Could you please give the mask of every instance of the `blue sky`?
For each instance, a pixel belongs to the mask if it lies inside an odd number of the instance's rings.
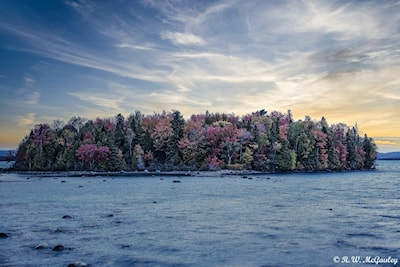
[[[172,1],[150,0],[137,1],[43,0],[1,0],[0,8],[0,148],[15,148],[35,124],[59,119],[67,122],[73,115],[90,119],[112,117],[120,113],[126,116],[138,109],[146,114],[177,109],[187,117],[194,113],[213,112],[225,112],[243,115],[260,109],[286,111],[290,108],[296,120],[308,115],[315,119],[325,116],[329,123],[343,122],[349,125],[357,123],[360,130],[375,138],[381,152],[400,150],[400,1],[394,1],[215,1]]]

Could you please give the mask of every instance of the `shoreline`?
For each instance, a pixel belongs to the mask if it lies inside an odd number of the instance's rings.
[[[124,177],[159,176],[202,177],[214,177],[237,176],[243,176],[243,178],[247,178],[247,176],[286,174],[309,174],[332,173],[358,172],[369,171],[375,171],[376,168],[372,169],[348,170],[327,170],[305,171],[300,171],[282,172],[278,171],[274,172],[267,172],[251,170],[232,170],[226,169],[211,171],[159,171],[161,170],[153,171],[117,171],[113,172],[109,171],[27,171],[7,170],[3,170],[2,173],[14,173],[22,175],[26,175],[40,177],[105,177],[109,176]]]

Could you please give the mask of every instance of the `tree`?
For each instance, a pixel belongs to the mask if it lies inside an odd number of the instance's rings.
[[[351,131],[347,131],[346,135],[346,139],[345,141],[347,153],[346,161],[347,165],[346,167],[350,169],[355,169],[356,167],[356,157],[357,159],[356,152],[356,146],[355,141],[356,139],[354,135],[354,131],[353,130]]]
[[[175,110],[170,115],[171,119],[170,120],[172,130],[172,134],[169,139],[167,145],[167,159],[169,163],[175,165],[179,164],[181,160],[180,153],[178,145],[179,140],[183,139],[184,133],[185,121],[183,117],[179,111]]]
[[[227,164],[230,165],[233,163],[232,160],[233,158],[237,153],[240,149],[240,145],[238,137],[238,133],[236,128],[233,124],[229,124],[223,127],[223,143],[222,145],[226,152]]]
[[[327,136],[323,131],[319,129],[318,129],[313,130],[313,131],[315,143],[315,149],[316,169],[319,170],[327,169],[328,165],[327,141],[328,142]]]
[[[85,163],[89,165],[89,169],[95,169],[96,166],[103,162],[107,160],[111,152],[109,148],[105,146],[99,146],[92,144],[85,144],[80,146],[76,152],[76,156]]]
[[[125,140],[126,140],[125,135],[126,137],[125,121],[124,117],[122,114],[118,114],[116,117],[116,123],[114,135],[115,140],[115,144],[119,150],[120,149],[122,151],[124,150]]]
[[[314,151],[315,141],[314,137],[310,131],[310,125],[313,130],[312,121],[296,121],[290,125],[288,132],[288,140],[296,155],[296,169],[302,170],[306,169],[307,170],[312,170],[315,162],[312,157],[312,152]]]
[[[333,135],[332,137],[333,155],[331,155],[330,163],[334,165],[333,166],[334,169],[338,170],[342,169],[347,168],[347,155],[348,155],[346,143],[346,133],[348,129],[347,125],[341,124],[337,124],[339,125],[335,125],[331,126]]]
[[[171,122],[169,117],[164,116],[162,117],[155,117],[156,123],[153,131],[151,135],[151,137],[154,141],[155,155],[160,162],[161,163],[165,163],[167,156],[168,143],[170,142],[170,138],[172,137],[174,133],[172,128],[171,126]]]
[[[5,158],[8,163],[14,160],[15,160],[15,158],[14,151],[10,150],[7,151],[7,156]]]
[[[127,141],[128,145],[128,156],[126,156],[127,161],[129,166],[130,166],[130,163],[128,162],[132,161],[133,157],[133,153],[132,149],[135,136],[136,136],[132,128],[128,128],[126,133],[126,137],[125,137]]]
[[[128,129],[131,129],[133,133],[134,137],[132,140],[132,143],[131,143],[133,147],[137,144],[139,144],[143,146],[143,138],[144,132],[142,126],[142,122],[144,118],[143,114],[139,111],[134,112],[136,113],[130,115],[127,120],[129,125]]]
[[[291,171],[295,169],[296,163],[296,155],[294,151],[289,149],[288,147],[288,143],[289,142],[285,141],[280,144],[279,150],[278,148],[277,153],[277,161],[279,170],[284,171]]]
[[[363,145],[363,151],[365,151],[364,168],[369,169],[373,168],[374,166],[374,162],[376,158],[376,146],[373,139],[368,137],[366,133],[364,136],[362,147]]]
[[[69,120],[68,125],[70,125],[75,128],[78,133],[79,133],[80,129],[82,128],[86,121],[86,120],[80,117],[73,117]]]
[[[145,166],[144,159],[144,152],[140,145],[138,143],[136,146],[135,144],[134,153],[133,164],[135,168],[136,168],[139,170],[144,170]]]
[[[250,143],[252,141],[253,137],[250,131],[249,132],[246,128],[242,128],[237,130],[237,137],[239,145],[239,161],[242,162],[243,158],[243,150],[245,150]]]
[[[199,169],[207,166],[205,160],[210,152],[206,138],[206,131],[204,127],[205,116],[201,115],[192,115],[190,119],[186,122],[184,132],[184,136],[178,141],[178,145],[181,155],[183,162],[186,166]]]

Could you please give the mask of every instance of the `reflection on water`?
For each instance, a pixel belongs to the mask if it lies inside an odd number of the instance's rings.
[[[0,232],[7,233],[10,237],[0,239],[0,266],[66,266],[71,263],[99,266],[352,266],[352,263],[335,263],[336,255],[342,261],[345,257],[360,256],[362,261],[369,256],[400,258],[400,219],[399,206],[400,170],[398,161],[380,161],[377,171],[364,172],[254,176],[251,180],[236,176],[222,178],[202,177],[152,177],[42,178],[11,174],[1,174],[0,179],[0,211],[1,217]],[[64,245],[63,251],[52,251],[56,245]],[[395,266],[391,262],[380,266]],[[181,184],[172,182],[181,179]]]

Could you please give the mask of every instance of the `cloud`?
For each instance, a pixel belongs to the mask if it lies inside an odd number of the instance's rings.
[[[25,104],[30,105],[34,105],[38,103],[40,98],[40,92],[38,91],[35,91],[31,92],[25,92],[26,96]]]
[[[25,128],[32,127],[35,123],[35,113],[27,113],[27,114],[19,116],[17,116],[17,124],[21,127]]]
[[[156,82],[164,79],[159,77],[166,76],[166,72],[162,69],[151,71],[136,64],[132,61],[128,59],[120,58],[117,61],[114,57],[109,57],[102,52],[98,54],[87,47],[82,47],[72,44],[67,44],[63,39],[46,32],[38,33],[34,34],[28,29],[11,25],[3,25],[1,27],[21,38],[29,44],[30,44],[30,48],[22,47],[12,47],[13,50],[35,53],[45,57],[72,64],[108,72],[119,76],[124,77],[143,80],[147,80]]]
[[[32,77],[25,75],[24,77],[24,81],[25,87],[33,87],[35,83],[35,81]]]
[[[68,94],[77,98],[81,100],[82,101],[87,102],[98,107],[98,108],[102,108],[108,111],[109,112],[117,112],[121,110],[120,105],[123,101],[125,99],[121,96],[119,96],[114,94],[110,94],[98,92],[80,91],[82,92],[72,92],[68,93]]]
[[[314,37],[323,36],[329,37],[337,41],[354,41],[359,38],[366,39],[378,39],[388,34],[391,29],[385,29],[384,24],[389,23],[394,26],[396,22],[384,21],[384,13],[391,9],[393,4],[387,2],[378,6],[370,2],[358,3],[351,2],[344,4],[340,4],[334,1],[328,3],[319,1],[298,1],[287,4],[281,4],[271,7],[267,5],[263,6],[251,6],[249,10],[253,17],[248,19],[250,27],[257,35],[261,27],[265,27],[266,32],[280,34],[294,34],[298,33],[305,34],[309,33],[312,41],[316,41]]]
[[[399,82],[398,78],[400,55],[399,10],[400,4],[396,2],[385,2],[377,4],[371,1],[355,1],[351,2],[333,1],[327,3],[319,1],[162,1],[146,0],[129,4],[116,2],[111,5],[93,1],[75,1],[69,0],[64,3],[81,20],[84,31],[78,28],[58,30],[25,18],[17,23],[0,22],[0,30],[17,40],[4,45],[11,50],[28,52],[49,59],[70,64],[72,96],[77,100],[77,105],[87,114],[130,112],[134,109],[150,112],[178,108],[183,112],[225,111],[241,114],[260,109],[285,111],[290,108],[296,116],[310,115],[317,118],[325,115],[330,122],[358,123],[369,128],[377,135],[396,127],[389,126],[399,124]],[[33,88],[42,86],[30,75],[25,75],[24,88],[29,88],[30,96],[23,99],[27,103],[38,103],[42,92]],[[86,85],[73,80],[90,80],[89,76],[98,76],[101,81],[87,89]],[[84,67],[74,74],[75,66]]]
[[[126,43],[120,43],[122,44],[117,44],[116,47],[123,48],[131,49],[136,50],[145,50],[150,51],[155,49],[149,46],[138,45],[134,45]]]
[[[378,151],[383,153],[386,152],[400,151],[400,137],[381,137],[377,136],[379,137],[374,137],[374,140],[376,144],[378,147]]]
[[[374,140],[379,143],[385,145],[395,146],[399,146],[400,148],[400,137],[375,137]]]
[[[171,41],[175,44],[180,45],[204,45],[205,41],[200,37],[190,33],[186,33],[174,32],[166,31],[161,33],[161,37],[162,39],[166,39]]]
[[[89,0],[67,0],[63,2],[65,3],[65,5],[69,6],[77,12],[84,16],[85,16],[93,12],[95,8],[94,4]]]

